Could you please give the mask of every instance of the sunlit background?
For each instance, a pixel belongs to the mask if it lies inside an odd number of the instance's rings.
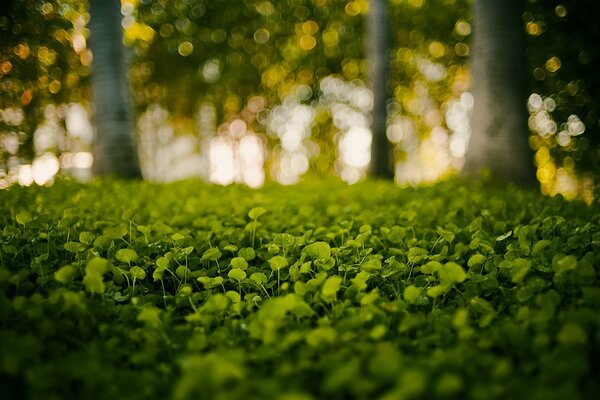
[[[268,179],[291,185],[308,176],[336,175],[350,184],[364,179],[370,162],[372,94],[366,84],[367,66],[363,41],[367,0],[210,1],[206,0],[123,0],[121,9],[125,43],[129,53],[132,96],[135,104],[138,149],[145,179],[162,182],[194,177],[224,185],[238,183],[259,188]],[[18,12],[0,17],[3,44],[0,54],[0,189],[13,185],[50,184],[58,173],[85,181],[91,178],[94,131],[89,76],[93,55],[88,47],[90,17],[85,2],[74,0],[23,1]],[[390,98],[387,136],[394,148],[396,181],[401,184],[435,182],[461,170],[470,135],[469,119],[473,108],[468,65],[471,49],[471,0],[391,0],[389,13],[393,30],[390,46]],[[588,48],[573,49],[571,42],[586,34],[565,36],[577,21],[567,4],[546,4],[531,0],[523,17],[528,43],[531,94],[528,99],[530,143],[542,192],[591,200],[599,157],[597,144],[598,104],[591,89],[598,87],[593,74],[583,75],[597,56]]]

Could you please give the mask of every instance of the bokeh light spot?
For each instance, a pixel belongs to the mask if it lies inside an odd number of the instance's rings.
[[[194,47],[192,43],[188,41],[183,41],[185,42],[180,43],[178,47],[178,53],[182,56],[186,57],[192,54]]]

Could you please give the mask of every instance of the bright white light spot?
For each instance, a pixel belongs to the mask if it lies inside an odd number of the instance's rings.
[[[54,154],[46,153],[41,156],[36,158],[33,162],[32,166],[32,170],[33,178],[36,184],[41,185],[45,184],[51,181],[59,170],[60,166],[59,161]]]
[[[571,141],[571,137],[568,132],[564,131],[562,131],[557,135],[556,139],[557,143],[561,146],[565,147],[569,145]]]
[[[24,118],[24,113],[22,109],[13,107],[8,107],[0,111],[0,120],[4,121],[6,124],[14,126],[19,126],[22,122]]]
[[[211,59],[206,62],[203,66],[202,70],[202,74],[205,80],[209,83],[213,83],[219,80],[221,73],[221,65],[220,61],[215,59]]]
[[[466,143],[462,138],[458,137],[453,137],[450,142],[450,151],[453,157],[458,158],[462,157],[465,155],[466,151]]]
[[[307,100],[312,96],[312,90],[309,86],[305,85],[300,85],[296,87],[295,94],[298,99],[302,101]]]
[[[65,123],[67,131],[70,136],[79,138],[86,143],[91,143],[93,139],[94,133],[89,115],[83,106],[78,103],[72,103],[67,109],[65,117]]]
[[[444,145],[446,142],[448,138],[448,134],[447,130],[443,128],[438,126],[438,127],[433,128],[430,135],[432,140],[438,145]]]
[[[546,97],[543,101],[543,105],[545,110],[549,112],[553,112],[555,110],[556,106],[556,102],[550,97]]]
[[[262,165],[263,159],[263,153],[262,144],[257,136],[253,135],[246,135],[240,139],[239,148],[240,157],[244,162],[249,163],[254,163],[258,162]]]
[[[72,44],[73,48],[76,53],[79,53],[85,50],[87,46],[85,37],[81,32],[77,32],[73,34],[72,40]]]
[[[72,162],[72,166],[75,168],[79,168],[84,169],[91,168],[93,164],[93,157],[92,153],[88,152],[78,152],[73,155]]]
[[[538,94],[534,93],[529,96],[528,103],[528,107],[530,111],[531,112],[535,112],[541,110],[543,103],[542,97]]]
[[[447,70],[445,66],[439,63],[436,63],[426,59],[420,59],[417,64],[419,70],[427,80],[434,82],[440,81],[445,78]]]
[[[302,175],[307,171],[309,167],[309,163],[308,159],[305,154],[301,153],[294,153],[291,157],[289,163],[290,163],[290,167],[293,172],[298,175]]]
[[[18,168],[18,183],[22,186],[30,186],[33,182],[34,181],[33,177],[33,173],[31,165],[27,164],[28,165],[20,165]]]
[[[73,153],[67,152],[64,153],[60,155],[60,164],[62,169],[69,169],[73,167]]]
[[[210,181],[223,185],[234,183],[236,173],[235,168],[234,152],[231,144],[229,140],[218,137],[211,140],[210,145],[210,151],[209,155],[210,159]]]
[[[8,134],[0,136],[0,146],[10,154],[14,154],[13,155],[17,153],[20,145],[19,141],[19,137],[15,134]]]
[[[344,134],[340,140],[339,149],[342,161],[347,165],[358,169],[367,167],[371,161],[370,149],[372,138],[371,132],[367,128],[355,127],[357,128],[352,128]]]
[[[469,109],[473,108],[474,104],[474,97],[471,93],[467,92],[465,92],[461,94],[460,99],[461,104],[466,108]]]
[[[247,125],[246,124],[243,120],[239,119],[235,119],[230,123],[229,127],[229,131],[231,135],[238,138],[245,134],[246,132]]]
[[[584,124],[577,115],[570,115],[568,118],[567,123],[568,127],[568,131],[571,136],[575,136],[580,135],[585,132],[585,126]]]
[[[260,167],[251,168],[243,171],[243,182],[247,185],[253,188],[256,188],[260,187],[264,184],[265,176],[264,170],[260,164]]]
[[[361,171],[355,168],[349,167],[347,167],[342,170],[341,175],[342,180],[350,184],[353,184],[359,181],[361,177]]]

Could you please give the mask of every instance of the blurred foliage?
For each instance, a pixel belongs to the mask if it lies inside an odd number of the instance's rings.
[[[299,102],[315,107],[317,111],[311,137],[324,159],[310,164],[317,169],[331,168],[335,152],[336,128],[330,111],[318,105],[323,95],[320,85],[322,78],[333,75],[359,86],[365,86],[364,16],[368,10],[368,0],[124,0],[122,4],[125,43],[131,50],[130,78],[138,114],[157,103],[168,109],[177,131],[198,132],[196,113],[201,104],[212,104],[217,110],[217,124],[242,118],[250,129],[264,133],[267,112],[293,94]],[[595,0],[582,0],[568,3],[555,0],[528,0],[523,18],[529,41],[528,60],[531,72],[531,90],[542,98],[547,119],[558,126],[553,132],[541,134],[533,123],[531,145],[536,152],[537,168],[553,167],[537,174],[542,184],[556,181],[558,168],[592,174],[600,159],[598,76],[595,72],[599,53],[594,44],[600,34],[592,12]],[[87,2],[79,0],[25,0],[2,2],[0,20],[0,86],[2,90],[0,128],[3,135],[19,133],[19,157],[31,160],[33,131],[44,120],[43,105],[51,103],[86,102],[90,100],[88,76],[92,55],[85,43],[89,35]],[[435,128],[451,136],[455,133],[448,123],[448,110],[469,87],[468,61],[470,56],[472,0],[389,0],[392,31],[390,85],[394,96],[389,105],[392,116],[404,118],[404,130],[418,138],[426,138]],[[585,124],[585,132],[569,133],[568,124],[574,116]],[[412,149],[403,145],[400,135],[392,140],[397,146],[399,160]],[[3,160],[13,157],[2,144]],[[269,149],[277,146],[277,137],[269,139]]]
[[[597,22],[597,17],[593,11],[598,2],[594,0],[580,0],[567,2],[558,0],[528,0],[526,12],[523,16],[529,42],[527,57],[531,74],[531,91],[551,100],[546,108],[558,126],[547,137],[535,137],[533,146],[536,150],[543,146],[550,149],[550,156],[556,160],[556,164],[570,170],[594,172],[600,164],[600,77],[597,73],[597,69],[600,64],[600,50],[597,45],[600,34],[600,27]],[[578,118],[585,124],[585,131],[569,129],[569,122],[577,122]]]
[[[0,120],[0,131],[18,133],[21,144],[18,148],[21,155],[26,159],[31,159],[33,155],[33,132],[44,117],[43,113],[45,105],[85,100],[89,98],[88,76],[92,55],[85,45],[88,32],[86,25],[89,19],[84,2],[77,0],[58,0],[46,2],[31,0],[4,1],[0,7],[0,89],[2,93],[0,100],[0,109],[2,113]],[[2,154],[7,150],[2,145]]]

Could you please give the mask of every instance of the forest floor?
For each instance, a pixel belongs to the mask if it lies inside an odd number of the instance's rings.
[[[52,187],[9,188],[0,192],[0,388],[7,398],[63,398],[287,399],[520,398],[567,399],[600,398],[600,202],[590,205],[487,182],[450,181],[424,188],[400,188],[387,182],[367,182],[349,186],[333,181],[309,182],[290,187],[271,184],[258,191],[239,186],[222,187],[191,181],[168,184],[106,180],[85,185],[60,180]]]

